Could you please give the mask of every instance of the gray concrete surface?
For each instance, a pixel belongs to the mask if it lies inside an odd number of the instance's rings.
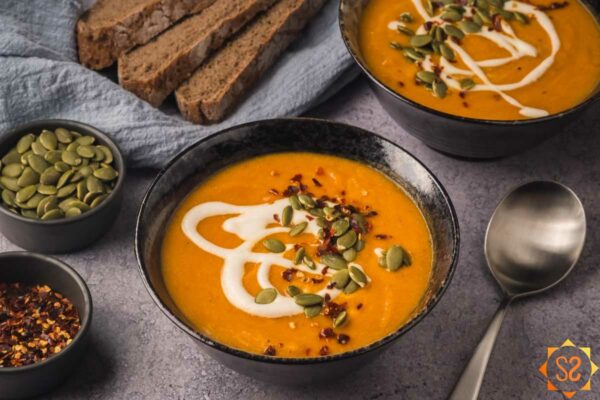
[[[574,127],[531,151],[507,159],[485,162],[473,162],[450,158],[431,150],[396,126],[379,105],[362,78],[307,115],[330,118],[360,126],[387,136],[420,158],[438,177],[451,195],[459,216],[462,238],[460,263],[452,284],[440,303],[426,319],[402,338],[379,359],[356,374],[326,385],[295,388],[267,385],[242,376],[223,367],[204,354],[158,310],[147,293],[138,274],[133,248],[134,222],[141,199],[155,171],[133,171],[129,176],[129,193],[118,221],[110,233],[96,245],[76,254],[60,257],[76,268],[89,284],[95,304],[92,344],[81,368],[65,385],[47,397],[54,399],[332,399],[445,399],[499,303],[500,294],[486,267],[482,251],[485,228],[496,203],[511,187],[530,179],[553,179],[571,186],[581,198],[587,211],[589,233],[583,256],[571,277],[551,292],[520,302],[508,313],[483,385],[480,399],[561,399],[560,395],[548,392],[537,367],[545,360],[546,346],[558,346],[568,337],[579,345],[591,345],[593,358],[600,362],[600,290],[600,156],[600,119],[598,106]],[[578,394],[576,399],[600,399],[600,377],[599,373],[592,382],[592,392]],[[0,237],[0,251],[15,250],[15,246]]]

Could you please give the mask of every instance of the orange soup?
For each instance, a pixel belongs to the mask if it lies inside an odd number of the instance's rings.
[[[308,153],[280,153],[247,160],[218,172],[195,188],[175,211],[166,229],[162,247],[162,270],[167,289],[189,324],[203,334],[223,344],[250,352],[280,357],[313,357],[344,352],[368,345],[399,329],[417,312],[430,280],[433,253],[430,233],[421,212],[403,190],[383,174],[363,164],[337,157]]]
[[[576,106],[591,96],[597,90],[600,80],[600,26],[588,8],[578,0],[528,0],[516,1],[494,0],[371,0],[364,11],[360,26],[360,49],[370,71],[382,82],[397,93],[425,106],[454,115],[481,119],[506,120],[537,118],[561,112]]]

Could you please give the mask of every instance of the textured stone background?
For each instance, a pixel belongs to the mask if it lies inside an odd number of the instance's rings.
[[[580,345],[592,345],[592,355],[600,353],[600,206],[600,120],[597,106],[573,129],[563,132],[537,148],[511,158],[487,162],[475,162],[453,159],[433,151],[401,129],[384,113],[362,77],[309,115],[344,121],[385,135],[413,153],[435,173],[451,195],[459,216],[462,239],[460,263],[453,281],[442,300],[428,317],[403,337],[380,358],[356,374],[324,386],[295,388],[266,385],[230,371],[204,355],[186,335],[174,327],[152,302],[139,277],[133,249],[134,223],[140,201],[154,175],[154,171],[136,171],[129,175],[129,193],[118,221],[109,234],[98,244],[84,251],[61,258],[75,267],[89,284],[95,304],[92,343],[82,367],[67,383],[48,397],[54,399],[329,399],[333,398],[354,399],[445,399],[498,305],[501,295],[486,266],[482,251],[485,228],[495,205],[510,188],[529,179],[552,179],[567,184],[577,192],[586,207],[588,222],[588,237],[582,258],[571,276],[558,287],[548,293],[518,303],[509,311],[490,362],[480,398],[497,400],[518,399],[561,399],[560,395],[548,392],[537,368],[545,360],[546,346],[559,346],[567,337]],[[600,377],[592,381],[592,392],[577,395],[577,399],[600,399]],[[0,251],[15,250],[15,246],[0,237]]]

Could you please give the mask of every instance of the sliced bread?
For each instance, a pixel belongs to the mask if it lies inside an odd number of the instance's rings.
[[[121,56],[118,62],[118,73],[120,85],[156,107],[183,82],[190,77],[193,72],[208,56],[211,51],[220,47],[224,41],[240,29],[257,14],[271,6],[276,0],[219,0],[199,14],[189,17],[165,32],[147,44]]]
[[[263,14],[225,47],[219,51],[203,65],[184,83],[176,91],[177,104],[184,118],[197,123],[211,123],[221,121],[231,109],[257,81],[294,39],[310,19],[322,6],[326,0],[281,0],[264,14]]]
[[[84,13],[78,22],[76,28],[80,62],[87,67],[94,69],[101,69],[109,66],[123,53],[138,45],[144,44],[179,20],[186,15],[199,12],[213,3],[217,0],[98,0],[91,9]]]

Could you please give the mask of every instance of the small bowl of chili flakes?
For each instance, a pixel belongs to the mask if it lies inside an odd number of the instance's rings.
[[[92,314],[92,302],[90,293],[86,284],[76,271],[64,263],[52,257],[29,252],[8,252],[0,254],[0,399],[16,399],[32,397],[49,391],[61,383],[74,371],[82,357],[88,340]]]

